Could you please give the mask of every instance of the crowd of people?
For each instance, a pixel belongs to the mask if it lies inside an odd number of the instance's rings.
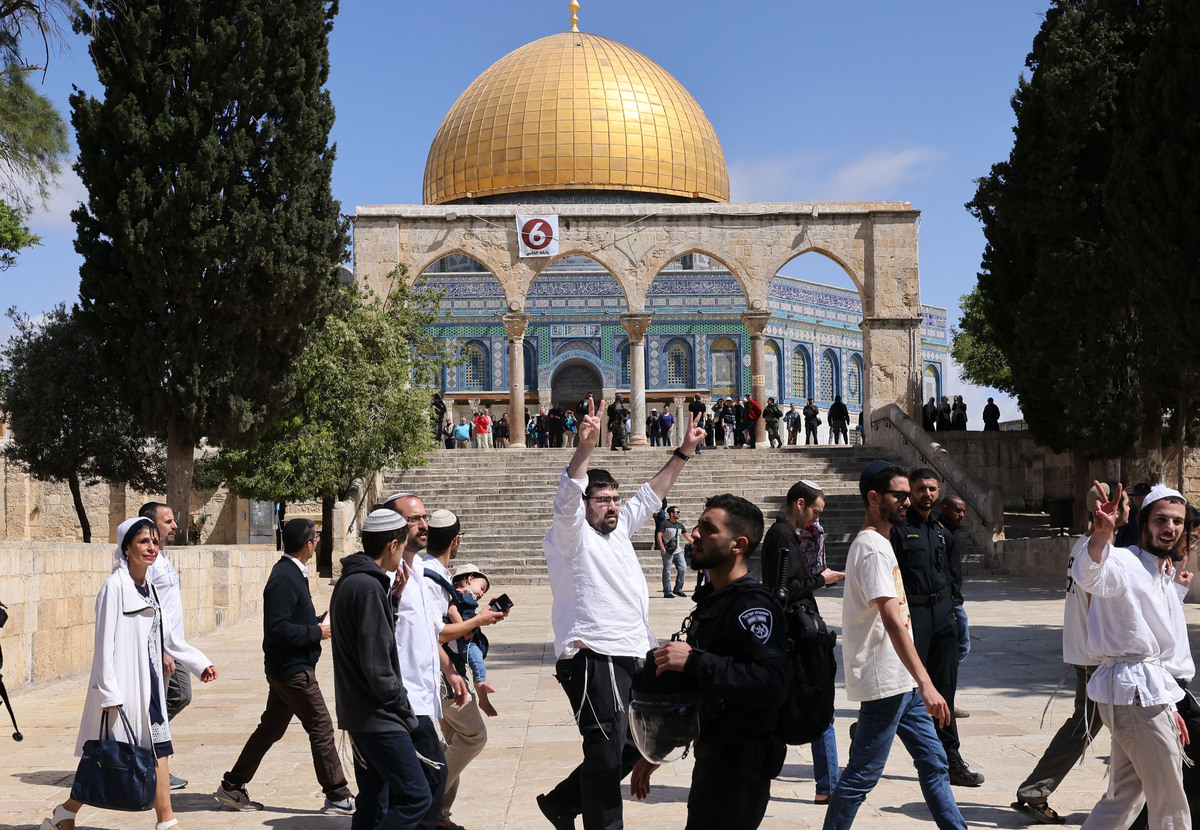
[[[589,465],[612,407],[590,401],[578,424],[576,450],[561,475],[543,548],[551,589],[555,671],[581,736],[582,760],[560,783],[536,797],[537,808],[556,830],[623,827],[622,780],[636,798],[647,798],[661,756],[645,748],[645,696],[668,692],[695,727],[686,738],[694,759],[686,822],[688,830],[758,828],[787,751],[777,722],[793,676],[785,608],[819,618],[818,591],[844,581],[841,647],[847,698],[858,704],[846,764],[840,767],[833,721],[811,744],[816,802],[826,804],[825,830],[847,829],[881,776],[896,736],[912,756],[924,801],[939,828],[966,828],[953,788],[985,783],[961,755],[955,702],[959,664],[971,651],[957,533],[968,508],[960,497],[943,494],[937,472],[875,460],[860,472],[863,525],[851,544],[844,572],[828,567],[821,519],[826,495],[815,481],[794,482],[768,531],[760,507],[734,494],[713,494],[693,522],[667,501],[671,488],[707,436],[700,412],[691,412],[679,443],[660,470],[625,500],[611,473]],[[308,735],[327,814],[352,816],[352,828],[461,828],[451,817],[464,773],[488,741],[485,717],[496,715],[485,664],[489,644],[482,628],[506,620],[512,605],[505,594],[483,603],[493,586],[480,567],[456,562],[463,525],[450,509],[429,510],[417,495],[396,492],[371,511],[362,525],[361,551],[344,559],[327,616],[318,617],[308,592],[307,569],[320,535],[310,519],[292,519],[282,530],[283,553],[264,588],[263,648],[268,697],[260,722],[213,795],[221,806],[241,812],[263,809],[247,790],[267,752],[297,716]],[[1064,621],[1064,658],[1076,671],[1076,708],[1018,791],[1013,807],[1036,823],[1063,823],[1047,800],[1103,725],[1113,734],[1109,789],[1085,822],[1085,828],[1190,828],[1200,789],[1187,727],[1200,728],[1200,709],[1186,689],[1194,671],[1181,602],[1193,576],[1185,566],[1200,537],[1200,512],[1164,485],[1097,484],[1088,495],[1093,527],[1070,552]],[[151,502],[118,529],[113,571],[97,598],[97,646],[76,750],[100,730],[103,715],[121,707],[129,717],[127,740],[152,749],[157,759],[156,830],[178,826],[171,804],[173,746],[169,721],[190,699],[175,674],[215,681],[218,671],[184,636],[178,576],[162,549],[176,529],[169,507]],[[649,593],[631,538],[653,520],[665,600],[682,597],[688,567],[703,574],[679,634],[662,643],[649,624]],[[351,740],[357,795],[351,794],[315,669],[325,640],[331,641],[337,724]],[[42,823],[43,830],[71,830],[82,803],[71,796]],[[749,559],[762,546],[761,574],[750,573]]]

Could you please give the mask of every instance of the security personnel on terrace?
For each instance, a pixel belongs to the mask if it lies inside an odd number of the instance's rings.
[[[905,520],[892,529],[891,539],[901,572],[910,611],[914,644],[934,686],[953,711],[957,682],[959,655],[958,635],[953,610],[955,604],[952,565],[959,557],[954,536],[933,518],[932,509],[939,497],[940,489],[937,474],[932,470],[920,467],[909,475],[912,498]],[[971,770],[961,756],[956,721],[953,717],[946,726],[938,726],[937,733],[946,751],[951,784],[976,788],[984,782],[984,775]]]
[[[749,574],[746,562],[763,536],[763,513],[754,505],[741,497],[725,494],[709,498],[693,534],[693,555],[698,568],[708,568],[712,581],[694,592],[695,610],[685,622],[686,641],[670,641],[652,652],[658,677],[681,672],[684,684],[704,696],[699,711],[699,734],[693,746],[694,765],[688,803],[686,830],[752,830],[760,825],[770,797],[770,783],[782,769],[787,746],[774,733],[777,712],[787,692],[787,661],[783,613],[769,592]],[[649,777],[657,767],[642,759],[633,767],[631,793],[643,799],[650,793]]]

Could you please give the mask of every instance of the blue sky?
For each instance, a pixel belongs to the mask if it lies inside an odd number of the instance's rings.
[[[962,207],[974,194],[974,180],[1009,154],[1014,118],[1009,102],[1045,10],[1045,0],[925,0],[915,3],[863,0],[857,3],[763,2],[581,0],[580,29],[620,41],[646,54],[678,78],[704,109],[723,144],[735,201],[907,200],[921,211],[921,300],[948,308],[956,321],[958,297],[972,288],[985,242],[978,224]],[[525,43],[570,27],[567,1],[543,0],[416,3],[411,0],[344,0],[332,34],[330,90],[336,107],[334,193],[348,214],[358,205],[420,202],[424,162],[434,134],[453,101],[490,63]],[[78,276],[69,211],[84,195],[77,179],[68,172],[50,205],[32,222],[44,245],[21,255],[20,265],[0,275],[0,305],[35,314],[77,297]],[[42,89],[66,112],[71,85],[100,94],[83,38],[71,36],[65,52],[52,56]],[[851,288],[849,278],[827,260],[807,255],[785,270],[791,275]],[[946,392],[966,394],[974,429],[988,390],[967,389],[950,378]],[[1005,417],[1015,414],[1013,405],[997,395]],[[11,330],[0,322],[0,338]]]

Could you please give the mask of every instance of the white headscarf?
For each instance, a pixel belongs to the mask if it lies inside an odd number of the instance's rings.
[[[150,528],[156,528],[156,523],[146,517],[135,517],[124,521],[119,526],[117,532],[117,543],[113,555],[115,563],[113,567],[114,572],[119,568],[128,568],[128,561],[123,551],[125,540],[131,536],[134,531],[144,525]]]

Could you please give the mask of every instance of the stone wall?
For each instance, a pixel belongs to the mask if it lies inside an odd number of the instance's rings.
[[[8,688],[14,689],[90,671],[94,645],[95,600],[101,586],[112,570],[114,545],[105,544],[0,542],[0,598],[8,607],[10,619],[0,633],[0,644],[4,652],[4,675]],[[195,546],[169,549],[169,557],[180,573],[186,632],[190,638],[260,614],[263,587],[279,554],[268,547]],[[310,580],[316,582],[315,568],[310,568]]]
[[[933,437],[941,445],[984,486],[1002,492],[1005,510],[1016,512],[1041,511],[1044,497],[1072,496],[1073,469],[1070,454],[1057,454],[1036,444],[1027,431],[999,432],[937,432]]]

